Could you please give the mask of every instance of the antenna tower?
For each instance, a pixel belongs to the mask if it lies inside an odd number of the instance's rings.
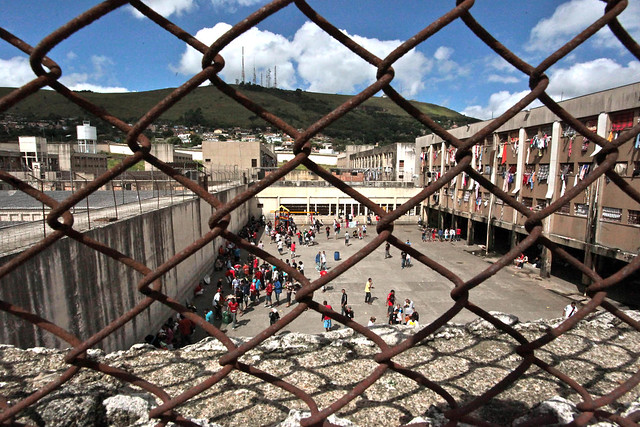
[[[278,87],[277,82],[277,66],[274,66],[274,87],[276,88]]]
[[[241,78],[243,85],[245,82],[245,72],[244,55],[244,45],[242,48],[242,67]]]
[[[271,70],[272,69],[268,68],[266,74],[266,87],[269,88],[271,87]]]

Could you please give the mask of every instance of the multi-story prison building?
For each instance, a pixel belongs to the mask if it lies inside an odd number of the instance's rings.
[[[545,106],[522,111],[473,148],[472,166],[486,178],[530,209],[539,210],[556,200],[592,172],[596,166],[594,156],[600,148],[563,122]],[[545,234],[575,257],[605,276],[637,256],[640,246],[640,205],[605,176],[601,176],[594,184],[543,221]],[[468,241],[487,245],[487,250],[508,249],[528,234],[524,228],[525,217],[503,202],[464,173],[459,175],[425,202],[423,208],[431,226],[461,228]],[[640,120],[640,82],[560,102],[562,107],[600,136],[613,139]],[[436,134],[416,138],[416,169],[420,174],[420,184],[425,186],[437,179],[455,165],[455,148],[447,145]],[[640,190],[640,137],[621,146],[615,170],[636,191]],[[541,257],[541,275],[547,276],[554,267],[554,275],[566,273],[561,267],[566,264],[540,245],[534,245],[527,254],[530,259]],[[463,142],[491,122],[485,121],[449,131]]]

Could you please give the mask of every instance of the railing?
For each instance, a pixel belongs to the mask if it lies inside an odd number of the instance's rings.
[[[640,48],[616,18],[628,5],[627,0],[608,0],[600,18],[538,65],[530,65],[510,51],[481,26],[472,15],[473,0],[458,0],[452,9],[401,44],[385,58],[378,58],[327,21],[302,0],[276,0],[261,8],[235,26],[209,47],[138,1],[112,0],[99,4],[46,37],[34,48],[3,29],[0,34],[4,40],[30,56],[30,62],[37,77],[0,100],[0,113],[47,85],[87,111],[127,134],[127,143],[134,154],[125,158],[123,162],[76,191],[61,202],[1,170],[0,178],[49,207],[47,224],[54,230],[32,247],[0,267],[1,278],[61,238],[67,236],[136,270],[143,276],[137,289],[148,297],[94,335],[84,340],[22,308],[3,301],[0,308],[56,335],[72,347],[64,360],[71,365],[66,373],[20,401],[10,403],[0,397],[0,422],[11,422],[21,412],[73,377],[81,367],[97,370],[143,388],[164,402],[150,411],[149,416],[165,422],[189,423],[179,412],[180,405],[238,370],[272,384],[299,398],[309,406],[311,416],[301,421],[306,425],[321,423],[361,394],[389,369],[440,395],[450,408],[444,414],[450,422],[483,423],[472,412],[516,383],[533,365],[577,393],[582,400],[577,406],[581,413],[574,423],[582,426],[596,419],[631,425],[640,420],[639,412],[624,417],[611,411],[609,404],[640,383],[640,372],[619,380],[619,386],[597,398],[558,368],[541,359],[537,351],[549,351],[547,345],[600,307],[640,332],[640,324],[605,300],[608,289],[639,269],[640,256],[610,277],[602,278],[544,235],[542,221],[604,175],[640,204],[640,196],[614,170],[619,148],[630,143],[640,131],[640,124],[628,129],[611,142],[595,134],[561,108],[545,91],[550,83],[546,71],[593,35],[606,26],[635,57],[640,59]],[[288,5],[297,7],[306,17],[377,70],[376,82],[301,132],[225,83],[218,75],[224,66],[220,51],[239,36]],[[150,20],[203,54],[203,69],[153,108],[132,127],[58,82],[62,69],[47,54],[63,40],[125,4],[130,4]],[[223,203],[205,189],[150,154],[150,142],[141,132],[185,96],[207,80],[266,122],[295,138],[294,158],[229,202]],[[457,149],[456,165],[396,210],[386,212],[362,194],[309,159],[311,138],[380,91],[406,112]],[[251,200],[255,195],[300,165],[304,165],[327,182],[381,217],[376,229],[377,235],[358,253],[344,261],[318,280],[310,281],[271,254],[251,245],[226,229],[230,212]],[[508,110],[464,142],[454,137],[428,116],[420,112],[393,88],[394,71],[392,67],[399,58],[453,22],[461,20],[478,38],[528,79],[531,91]],[[155,270],[151,270],[140,262],[78,232],[71,211],[92,194],[140,161],[148,162],[216,208],[209,221],[211,230]],[[162,292],[160,277],[218,236],[228,239],[248,251],[286,271],[304,286],[295,296],[299,304],[279,321],[239,347],[221,331]],[[544,209],[534,212],[519,203],[471,167],[472,149],[537,98],[569,126],[603,148],[596,159],[598,166],[581,182]],[[487,269],[466,280],[404,243],[393,234],[394,221],[439,190],[463,171],[526,218],[527,237]],[[452,306],[446,313],[400,344],[391,346],[366,327],[319,304],[314,298],[314,292],[351,268],[385,241],[411,254],[414,260],[437,272],[451,283]],[[289,324],[308,308],[327,315],[373,341],[381,350],[373,359],[379,365],[349,392],[326,407],[319,408],[313,396],[286,380],[272,376],[240,360],[242,356]],[[189,318],[226,346],[229,352],[218,360],[222,368],[201,384],[173,396],[148,381],[115,367],[92,362],[87,357],[87,350],[154,304],[165,304]],[[515,257],[533,244],[543,245],[592,280],[586,292],[590,299],[576,314],[532,342],[473,302],[469,292],[512,261]],[[391,359],[415,345],[438,329],[462,310],[469,310],[520,342],[515,350],[520,359],[511,373],[480,396],[459,403],[444,389],[418,371],[409,369]],[[550,421],[544,416],[538,423]]]

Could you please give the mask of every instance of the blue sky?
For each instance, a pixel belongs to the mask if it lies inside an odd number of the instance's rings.
[[[178,86],[200,70],[201,55],[145,18],[138,16],[130,6],[124,6],[62,42],[48,55],[62,66],[61,81],[72,89],[102,92],[142,91]],[[394,65],[396,76],[391,85],[408,98],[442,105],[472,116],[484,119],[499,115],[528,92],[528,79],[500,58],[481,42],[458,19],[409,53]],[[232,83],[241,78],[242,46],[245,52],[245,81],[252,81],[255,66],[257,83],[266,85],[266,72],[270,68],[272,85],[276,66],[278,87],[330,93],[354,94],[374,81],[375,69],[327,36],[291,4],[243,35],[222,51],[226,65],[220,74],[225,81]],[[470,12],[496,39],[534,66],[602,15],[605,4],[598,0],[549,1],[477,0]],[[319,0],[308,3],[337,27],[381,58],[398,45],[456,5],[454,0],[428,1]],[[547,92],[557,100],[640,81],[640,62],[626,51],[609,30],[605,28],[549,70],[550,84]],[[208,44],[266,2],[258,0],[147,0],[147,4],[184,29]],[[86,0],[1,0],[0,25],[33,46],[60,26],[98,3]],[[0,86],[19,87],[34,77],[25,54],[4,42],[0,42]],[[636,40],[640,40],[640,1],[632,0],[619,19]]]

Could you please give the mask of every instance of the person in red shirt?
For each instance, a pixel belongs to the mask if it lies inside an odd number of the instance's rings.
[[[265,307],[269,307],[272,306],[272,297],[273,289],[273,285],[270,280],[266,285],[265,292],[266,294]]]
[[[192,321],[180,314],[178,324],[178,330],[180,333],[180,347],[193,343],[191,341],[191,336],[195,328],[195,325]]]
[[[394,309],[395,301],[395,292],[396,291],[392,290],[388,293],[387,300],[388,314],[392,313]]]
[[[332,326],[331,319],[328,315],[324,314],[323,313],[322,318],[326,333],[330,331]],[[327,309],[332,310],[332,306],[328,304],[326,300],[322,302],[324,303],[323,304]]]
[[[292,242],[290,247],[291,259],[293,259],[295,258],[295,254],[296,246],[295,242]]]
[[[236,300],[235,296],[230,296],[228,302],[228,309],[232,317],[232,329],[236,329],[237,315],[239,309],[239,305],[237,301]]]

